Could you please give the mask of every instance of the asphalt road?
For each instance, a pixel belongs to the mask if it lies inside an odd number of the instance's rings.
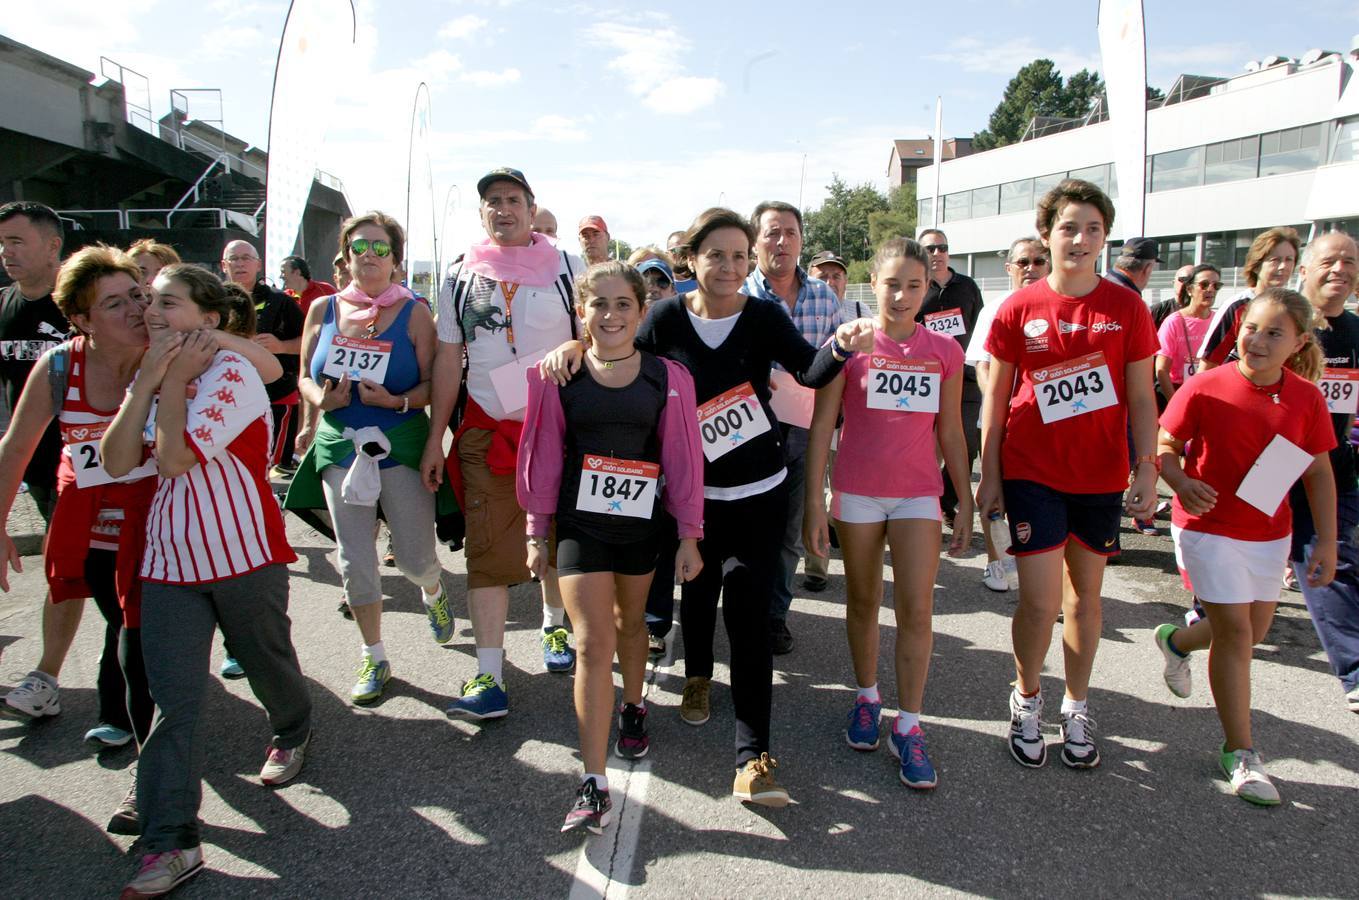
[[[600,838],[558,833],[578,773],[570,678],[541,671],[538,595],[528,584],[513,590],[507,666],[512,715],[484,726],[446,719],[444,705],[475,668],[460,556],[443,552],[459,620],[457,638],[445,648],[431,642],[416,591],[388,568],[385,641],[396,675],[382,704],[362,710],[346,701],[360,647],[356,628],[334,612],[340,593],[324,539],[289,520],[299,555],[291,584],[294,639],[317,706],[312,752],[298,781],[274,791],[256,781],[269,732],[246,683],[211,679],[202,729],[208,749],[203,810],[206,870],[180,890],[182,897],[317,896],[671,897],[992,895],[1222,895],[1357,896],[1353,825],[1359,809],[1359,717],[1346,711],[1297,594],[1289,594],[1254,666],[1256,739],[1285,800],[1279,809],[1256,809],[1230,796],[1215,764],[1220,731],[1206,686],[1206,659],[1194,659],[1195,696],[1178,701],[1164,688],[1151,628],[1180,616],[1188,600],[1175,578],[1169,539],[1123,534],[1128,551],[1106,578],[1103,642],[1095,671],[1090,711],[1099,725],[1103,764],[1097,771],[1067,771],[1052,752],[1046,769],[1027,771],[1010,760],[1004,741],[1013,595],[994,595],[979,584],[982,557],[941,563],[935,607],[935,647],[923,721],[941,783],[933,793],[913,793],[900,784],[889,752],[857,753],[843,743],[844,716],[852,699],[839,561],[833,563],[830,589],[818,596],[799,592],[790,620],[796,650],[777,660],[773,740],[779,775],[796,802],[782,811],[744,807],[730,798],[732,726],[725,668],[719,665],[712,721],[694,729],[677,717],[683,662],[655,667],[649,691],[652,754],[639,764],[609,768],[617,821]],[[131,749],[95,753],[80,740],[95,720],[94,685],[102,623],[91,607],[62,678],[62,714],[39,723],[0,722],[0,897],[112,897],[136,867],[130,839],[107,835],[102,827],[126,789]],[[39,655],[40,560],[30,557],[11,594],[0,596],[0,684],[17,684]],[[1060,681],[1045,680],[1050,739],[1055,744]],[[885,663],[894,633],[889,586],[882,614]],[[1060,675],[1060,630],[1055,631],[1048,672]],[[892,674],[883,668],[884,704],[893,709]]]

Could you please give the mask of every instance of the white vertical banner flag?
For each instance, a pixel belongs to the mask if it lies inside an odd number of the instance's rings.
[[[943,149],[942,124],[942,97],[938,95],[936,105],[935,130],[933,153],[933,163],[935,179],[934,188],[934,198],[932,202],[932,227],[938,228],[942,219],[942,208],[943,200],[940,193],[942,170],[941,166]]]
[[[352,0],[292,0],[283,30],[275,72],[269,127],[266,196],[265,274],[278,273],[282,259],[293,252],[314,177],[320,147],[335,97],[337,74],[355,40],[356,22]]]
[[[432,114],[429,90],[425,82],[421,82],[416,89],[412,113],[408,152],[408,171],[406,217],[404,224],[406,235],[405,267],[407,275],[406,285],[415,288],[416,273],[433,272],[436,265],[437,243],[435,202],[430,151],[432,127]],[[432,297],[433,279],[432,273],[429,282],[421,285],[417,292]]]
[[[1111,139],[1118,188],[1116,232],[1123,239],[1143,235],[1145,226],[1145,172],[1147,147],[1146,80],[1146,49],[1142,0],[1100,0],[1098,17],[1098,32],[1111,128]]]

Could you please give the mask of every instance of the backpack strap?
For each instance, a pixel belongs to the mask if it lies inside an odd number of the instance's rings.
[[[63,342],[50,352],[48,364],[53,417],[58,416],[64,404],[68,390],[70,375],[70,360],[72,349],[72,342],[68,340]]]
[[[573,302],[575,274],[570,262],[570,256],[564,251],[558,251],[567,272],[559,275],[556,286],[567,312],[571,330],[571,336],[573,340],[578,340],[578,326]]]

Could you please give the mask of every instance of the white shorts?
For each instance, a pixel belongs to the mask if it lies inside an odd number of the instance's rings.
[[[922,497],[900,498],[866,496],[832,490],[831,507],[831,516],[838,521],[850,524],[875,524],[897,519],[924,519],[937,521],[942,519],[938,497]]]
[[[1177,563],[1197,597],[1205,602],[1225,604],[1245,604],[1255,602],[1277,602],[1280,596],[1283,576],[1288,561],[1291,539],[1287,537],[1269,541],[1246,541],[1208,533],[1184,530],[1173,526],[1172,531]]]

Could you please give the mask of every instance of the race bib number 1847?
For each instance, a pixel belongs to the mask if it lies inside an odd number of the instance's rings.
[[[657,463],[618,459],[586,454],[583,459],[580,484],[576,507],[580,511],[650,519],[652,515],[660,469]]]
[[[1049,424],[1116,405],[1118,400],[1103,352],[1096,353],[1031,372],[1031,376],[1042,422]]]

